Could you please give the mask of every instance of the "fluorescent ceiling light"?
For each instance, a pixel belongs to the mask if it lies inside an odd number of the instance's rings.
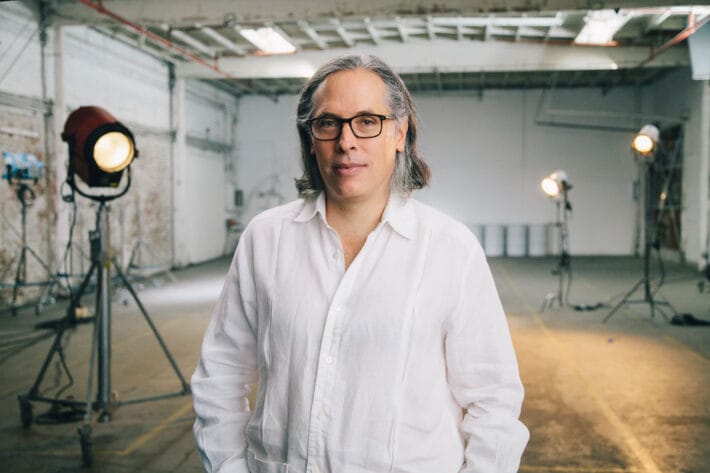
[[[240,29],[239,32],[242,36],[253,44],[266,54],[279,54],[292,53],[296,50],[295,46],[288,41],[277,31],[269,26],[257,29]]]
[[[600,10],[596,11],[590,11],[585,17],[585,25],[575,39],[574,43],[581,44],[590,44],[603,45],[611,43],[614,35],[630,19],[630,15],[622,11],[618,13],[613,10]]]

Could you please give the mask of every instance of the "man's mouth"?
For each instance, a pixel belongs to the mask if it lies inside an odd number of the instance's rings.
[[[359,171],[360,169],[365,167],[365,164],[353,163],[340,163],[333,166],[335,173],[342,175],[350,175],[355,173]]]

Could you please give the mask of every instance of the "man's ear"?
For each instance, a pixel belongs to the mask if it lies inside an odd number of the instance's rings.
[[[408,129],[408,118],[406,117],[399,122],[396,122],[396,148],[398,152],[404,152],[405,148],[406,140]]]

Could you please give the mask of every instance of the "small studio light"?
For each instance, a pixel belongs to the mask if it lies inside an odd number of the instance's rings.
[[[651,124],[648,124],[643,126],[633,139],[632,144],[632,149],[643,156],[648,156],[652,154],[659,140],[659,129],[655,126]]]
[[[71,113],[66,120],[62,138],[69,146],[69,172],[72,183],[74,174],[78,175],[89,187],[105,187],[114,188],[118,187],[123,171],[128,168],[138,153],[135,147],[135,142],[132,134],[129,129],[119,122],[108,112],[100,107],[89,106],[79,108]]]
[[[541,182],[541,188],[545,194],[552,198],[558,198],[566,190],[571,189],[566,172],[561,170],[556,170],[546,177]]]

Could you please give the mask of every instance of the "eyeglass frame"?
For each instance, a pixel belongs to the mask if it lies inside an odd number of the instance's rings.
[[[310,134],[314,140],[321,141],[334,141],[340,138],[345,123],[347,123],[355,137],[361,139],[366,139],[375,138],[381,135],[384,125],[384,121],[388,119],[393,120],[397,118],[396,115],[387,115],[372,113],[361,113],[346,119],[335,116],[326,115],[306,120]],[[352,120],[365,116],[379,117],[380,121],[380,130],[376,135],[365,137],[358,136],[352,125]],[[339,130],[336,137],[324,139],[316,137],[312,127],[313,122],[314,122],[326,118],[330,118],[339,122]]]

